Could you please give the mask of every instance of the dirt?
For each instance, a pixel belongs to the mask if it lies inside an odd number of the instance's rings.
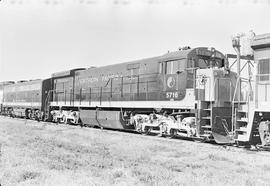
[[[82,185],[186,185],[269,185],[270,181],[270,152],[263,152],[249,151],[233,147],[226,147],[215,145],[184,140],[168,139],[121,132],[79,127],[60,124],[58,125],[40,122],[0,117],[0,142],[1,146],[0,161],[0,182],[2,186],[9,185]]]

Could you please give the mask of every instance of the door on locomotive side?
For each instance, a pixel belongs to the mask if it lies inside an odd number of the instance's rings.
[[[163,75],[162,76],[163,90],[161,96],[161,100],[172,100],[170,101],[176,100],[180,100],[184,99],[186,91],[186,86],[187,82],[186,79],[187,73],[185,69],[186,69],[186,61],[188,61],[184,58],[180,59],[179,59],[161,62],[159,64],[159,73]]]
[[[54,91],[55,89],[54,100],[56,100],[58,102],[62,102],[62,104],[67,104],[71,105],[73,101],[73,77],[66,77],[62,78],[54,79]]]

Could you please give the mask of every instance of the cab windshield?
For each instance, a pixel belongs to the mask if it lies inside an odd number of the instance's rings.
[[[197,62],[197,63],[196,67],[203,68],[216,67],[220,67],[224,66],[222,64],[222,59],[214,58],[215,59],[205,58],[199,58]]]
[[[198,68],[205,68],[214,67],[218,67],[220,68],[224,66],[224,56],[219,52],[212,48],[213,49],[208,50],[202,49],[197,49],[196,51],[196,55],[192,57],[194,62],[193,67]]]

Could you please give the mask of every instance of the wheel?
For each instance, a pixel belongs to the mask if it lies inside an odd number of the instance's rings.
[[[64,124],[68,124],[68,119],[67,121],[66,115],[65,117],[64,115],[62,120]]]
[[[142,124],[137,121],[135,121],[135,130],[140,133],[144,132],[142,130]]]
[[[265,132],[264,136],[264,140],[266,144],[270,144],[270,133],[269,132]]]
[[[145,125],[143,132],[144,135],[148,135],[150,133],[151,129],[150,127],[146,126]]]
[[[170,138],[172,138],[176,137],[177,134],[177,130],[175,129],[170,129]]]

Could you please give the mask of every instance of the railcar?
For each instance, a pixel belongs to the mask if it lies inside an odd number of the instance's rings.
[[[238,79],[240,88],[244,87],[244,86],[248,87],[245,92],[244,96],[237,100],[233,100],[234,104],[233,109],[234,135],[235,140],[238,144],[243,145],[251,144],[253,145],[260,144],[264,147],[270,147],[270,93],[269,94],[270,86],[270,34],[265,34],[261,35],[258,35],[254,38],[251,46],[254,51],[254,55],[255,69],[254,74],[247,79],[240,77]]]
[[[44,111],[45,105],[46,96],[48,92],[51,88],[51,79],[43,80],[37,79],[39,80],[23,81],[18,81],[17,83],[6,85],[3,88],[3,102],[2,104],[3,114],[13,116],[11,117],[15,117],[36,118],[41,119]]]
[[[175,52],[171,52],[161,56],[118,64],[101,67],[85,69],[76,69],[58,74],[53,74],[53,87],[48,110],[52,113],[62,113],[64,117],[68,117],[74,121],[75,117],[71,118],[70,113],[79,118],[76,121],[80,121],[85,125],[127,130],[135,130],[145,132],[158,132],[161,134],[178,135],[182,134],[191,137],[204,137],[208,139],[214,138],[219,142],[223,142],[223,137],[232,128],[231,107],[231,103],[236,81],[236,74],[225,69],[226,60],[222,53],[212,48],[201,47],[193,49],[187,48]]]
[[[4,97],[3,92],[4,86],[11,84],[12,84],[16,83],[12,81],[6,81],[4,82],[0,82],[0,113],[4,112],[3,111],[3,101]]]

